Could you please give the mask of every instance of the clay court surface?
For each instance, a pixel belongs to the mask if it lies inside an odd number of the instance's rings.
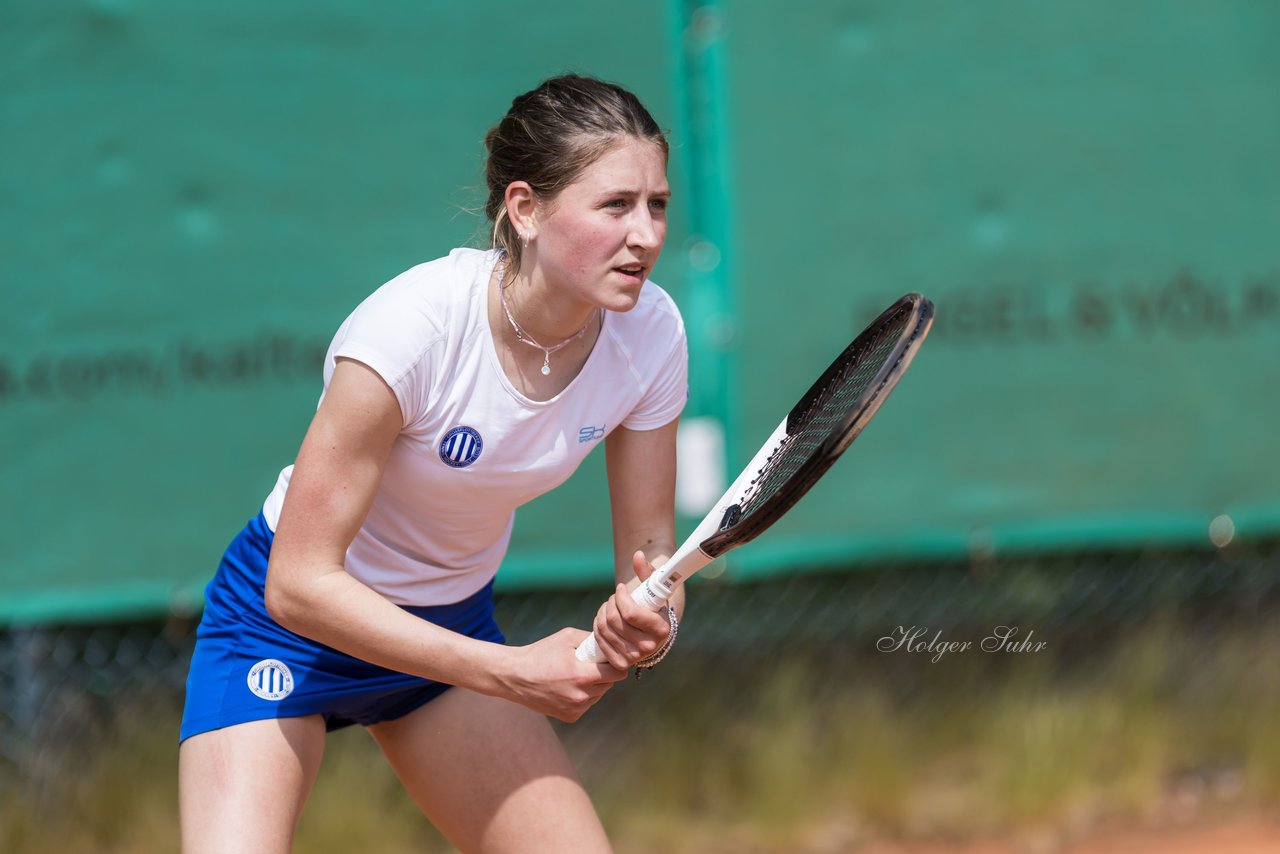
[[[858,854],[1280,854],[1280,822],[1261,818],[1241,818],[1220,822],[1177,828],[1138,829],[1101,833],[1088,839],[1065,843],[1050,836],[1029,835],[1015,840],[959,843],[873,843],[857,848]]]

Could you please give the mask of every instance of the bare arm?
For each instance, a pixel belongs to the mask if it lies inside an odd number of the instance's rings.
[[[675,552],[674,516],[676,420],[660,428],[641,432],[618,427],[605,442],[611,504],[617,589],[597,615],[594,627],[601,649],[613,666],[623,668],[655,652],[665,641],[669,628],[666,618],[637,605],[627,593]],[[678,615],[683,612],[684,590],[680,587],[670,600]]]
[[[271,552],[266,587],[266,605],[270,614],[286,628],[374,664],[516,701],[547,714],[571,721],[587,709],[621,675],[612,668],[594,665],[578,667],[572,652],[584,633],[569,629],[527,647],[513,648],[471,639],[413,616],[352,577],[344,569],[345,553],[371,506],[403,419],[393,392],[373,370],[356,361],[340,360],[298,455]]]

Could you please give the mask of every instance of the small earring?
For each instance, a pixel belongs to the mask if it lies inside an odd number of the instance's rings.
[[[524,248],[528,248],[531,238],[530,234],[527,232],[521,233],[521,240]]]

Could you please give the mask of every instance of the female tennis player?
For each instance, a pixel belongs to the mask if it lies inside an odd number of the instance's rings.
[[[487,136],[487,213],[493,222],[493,249],[460,249],[393,278],[361,303],[336,332],[324,365],[325,392],[293,466],[285,468],[259,514],[231,544],[211,584],[189,675],[179,765],[183,849],[187,851],[286,851],[321,760],[326,731],[356,723],[366,726],[425,815],[462,851],[602,851],[609,845],[598,818],[545,715],[573,722],[634,666],[654,663],[673,640],[678,600],[662,614],[645,610],[625,592],[672,553],[676,420],[688,393],[683,321],[669,297],[647,279],[665,242],[668,142],[636,96],[612,84],[571,74],[549,80],[513,101],[510,111]],[[574,651],[588,633],[570,627],[525,647],[506,646],[494,621],[491,586],[510,539],[515,507],[561,484],[601,440],[606,447],[618,586],[593,621],[607,664],[580,663]]]

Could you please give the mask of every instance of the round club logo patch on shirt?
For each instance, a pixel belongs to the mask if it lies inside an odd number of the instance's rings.
[[[266,659],[259,662],[250,670],[247,681],[250,691],[260,698],[271,701],[280,701],[292,692],[294,685],[291,671],[285,663],[274,659]]]
[[[456,468],[462,468],[472,465],[479,457],[483,448],[483,442],[479,433],[473,428],[466,426],[458,426],[449,430],[442,439],[439,448],[439,456],[446,465]]]

